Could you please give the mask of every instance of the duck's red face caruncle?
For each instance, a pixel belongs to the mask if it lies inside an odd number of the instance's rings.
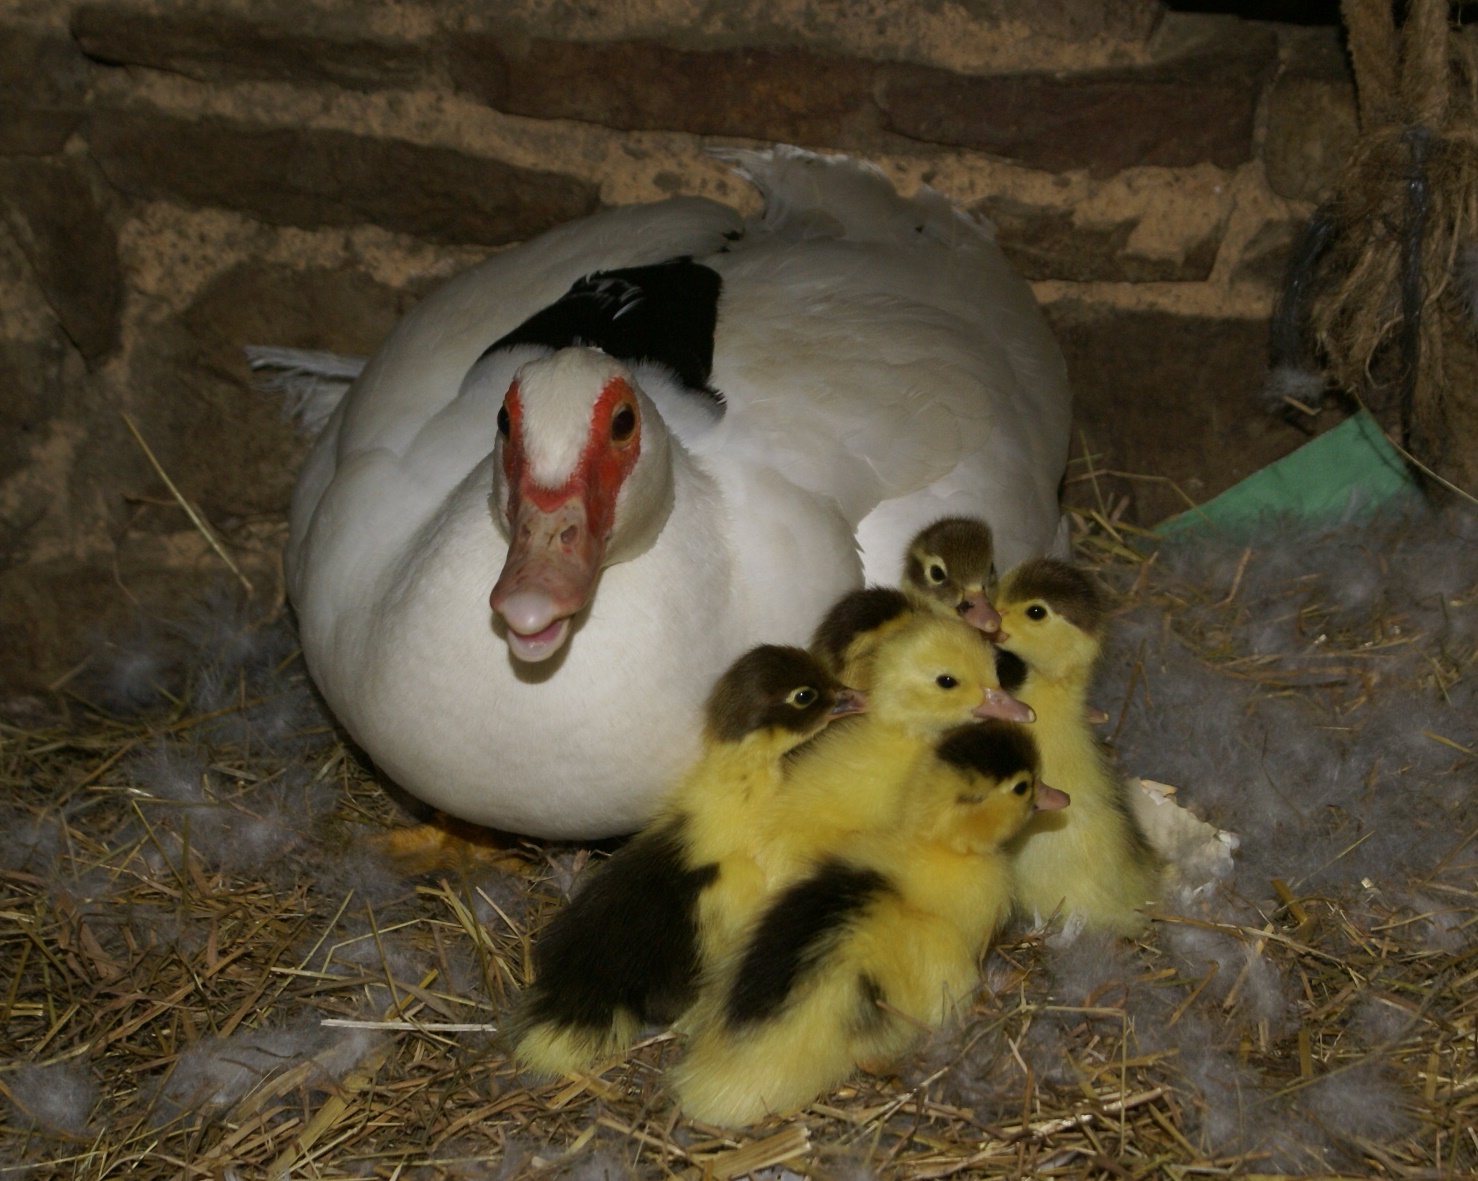
[[[515,376],[498,416],[509,541],[507,560],[490,596],[490,607],[505,621],[510,649],[519,660],[540,661],[554,654],[567,640],[571,619],[590,599],[616,523],[619,494],[641,453],[642,405],[624,376],[603,374],[593,406],[587,398],[547,397],[550,387],[569,375],[557,371]]]

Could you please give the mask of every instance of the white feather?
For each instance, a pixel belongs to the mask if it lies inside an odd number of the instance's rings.
[[[287,413],[297,420],[304,433],[313,436],[319,434],[342,398],[365,365],[366,358],[316,350],[304,350],[265,346],[246,346],[244,350],[251,370],[264,374],[259,383],[261,389],[283,393]]]
[[[85,1133],[99,1096],[97,1084],[84,1062],[60,1061],[44,1065],[24,1064],[7,1080],[12,1101],[22,1117],[22,1123],[34,1123],[50,1131],[79,1136]]]
[[[313,1068],[308,1081],[316,1087],[330,1086],[358,1065],[380,1041],[384,1035],[366,1030],[324,1030],[317,1015],[310,1013],[281,1028],[242,1030],[228,1037],[208,1036],[188,1046],[161,1088],[154,1115],[161,1123],[190,1111],[216,1112],[233,1106],[266,1080],[303,1063],[311,1063]]]

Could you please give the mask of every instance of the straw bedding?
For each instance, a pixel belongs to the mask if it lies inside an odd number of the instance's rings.
[[[661,1069],[681,1048],[661,1030],[602,1074],[540,1086],[518,1076],[500,1051],[495,1028],[528,968],[530,940],[600,848],[489,839],[388,856],[383,836],[411,822],[316,704],[285,617],[259,619],[227,595],[204,601],[197,618],[118,640],[50,700],[10,702],[0,734],[0,1177],[740,1177],[1172,1177],[1296,1173],[1446,1177],[1478,1170],[1478,939],[1478,673],[1478,515],[1455,508],[1323,530],[1271,526],[1250,542],[1140,543],[1102,513],[1083,517],[1078,550],[1122,600],[1097,696],[1124,769],[1178,786],[1180,800],[1242,839],[1234,876],[1215,887],[1167,898],[1143,941],[1120,945],[1014,929],[985,957],[984,986],[970,1010],[886,1075],[862,1075],[800,1114],[737,1134],[682,1121],[663,1087]]]

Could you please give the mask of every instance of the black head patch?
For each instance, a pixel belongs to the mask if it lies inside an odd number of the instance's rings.
[[[706,720],[710,735],[720,742],[736,742],[761,729],[776,728],[802,734],[818,729],[837,702],[842,687],[814,656],[802,649],[775,645],[762,645],[742,655],[719,679],[706,704]]]
[[[555,350],[575,346],[591,346],[627,363],[656,362],[673,371],[686,388],[719,398],[710,386],[718,301],[723,281],[715,271],[686,257],[661,263],[593,273],[577,281],[565,295],[492,344],[486,353],[526,344],[539,345]]]
[[[936,748],[937,755],[945,763],[983,776],[998,783],[1027,771],[1035,778],[1040,773],[1040,756],[1036,742],[1026,727],[1015,723],[992,719],[958,727],[948,732]]]
[[[1022,564],[1011,572],[1009,586],[1011,602],[1019,602],[1031,599],[1040,599],[1080,630],[1100,639],[1106,626],[1108,607],[1107,598],[1085,572],[1067,563],[1047,558],[1037,558]]]
[[[842,598],[829,610],[816,630],[811,643],[812,650],[833,669],[840,668],[848,648],[858,636],[874,630],[910,611],[909,602],[901,592],[892,588],[874,586],[852,592]]]

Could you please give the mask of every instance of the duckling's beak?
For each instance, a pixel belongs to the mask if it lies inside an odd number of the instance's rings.
[[[1001,616],[983,589],[977,589],[968,592],[957,606],[957,610],[964,621],[984,633],[989,640],[996,641],[1008,638],[1001,634]]]
[[[1058,810],[1067,807],[1070,803],[1070,796],[1066,793],[1050,786],[1039,780],[1037,784],[1033,811]]]
[[[854,689],[844,687],[839,692],[836,701],[828,716],[833,719],[849,715],[864,713],[868,707],[868,701],[865,693]]]
[[[988,688],[985,692],[983,702],[973,710],[973,716],[982,720],[992,718],[1015,722],[1035,722],[1036,716],[1031,707],[1019,701],[1004,690],[997,688]]]

